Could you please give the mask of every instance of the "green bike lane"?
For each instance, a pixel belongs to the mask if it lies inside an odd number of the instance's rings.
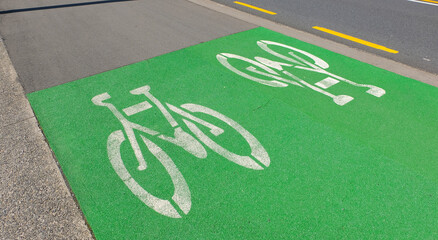
[[[424,239],[437,237],[438,211],[438,152],[437,147],[438,89],[263,28],[258,28],[221,38],[103,73],[51,88],[28,94],[31,105],[89,224],[97,239],[274,239],[297,238],[420,238]],[[355,98],[341,107],[331,97],[304,85],[284,84],[280,87],[268,86],[241,76],[222,65],[216,57],[221,53],[235,54],[255,61],[255,57],[269,66],[279,66],[262,59],[284,63],[288,62],[261,49],[256,43],[261,40],[277,42],[311,53],[329,64],[327,71],[357,83],[372,85],[384,89],[385,93],[380,98],[367,93],[365,87],[358,87],[341,81],[326,89],[320,88],[334,95],[347,95]],[[253,149],[237,130],[211,114],[183,109],[186,103],[197,104],[213,110],[233,120],[255,137],[269,156],[269,164],[257,162],[264,169],[256,170],[243,166],[220,154],[199,138],[185,122],[188,118],[170,111],[166,102],[223,129],[223,133],[217,136],[211,134],[206,126],[190,119],[207,137],[229,151],[242,156],[250,156]],[[146,170],[138,171],[139,163],[128,140],[130,134],[124,133],[116,149],[108,139],[124,127],[107,106],[97,106],[91,99],[104,93],[112,96],[104,101],[117,107],[126,119],[160,133],[155,135],[135,130],[140,149],[147,164]],[[150,87],[149,93],[169,111],[179,126],[198,140],[206,154],[196,156],[177,144],[164,140],[159,135],[173,136],[174,130],[160,111],[158,105],[145,95],[133,95],[130,91],[146,85]],[[178,214],[171,217],[159,209],[158,204],[146,204],[139,195],[139,188],[160,199],[169,200],[175,196],[177,186],[188,186],[179,197],[187,206],[178,209],[178,200],[171,202]],[[317,86],[328,75],[283,65],[279,69],[287,70],[307,83]],[[114,163],[114,153],[118,154],[131,178],[120,175],[120,166]],[[228,62],[237,69],[246,69],[250,64],[241,60],[228,58]],[[273,46],[275,50],[287,56],[290,50]],[[132,178],[139,185],[128,187]],[[150,140],[148,145],[141,136]],[[135,105],[146,101],[150,104]]]

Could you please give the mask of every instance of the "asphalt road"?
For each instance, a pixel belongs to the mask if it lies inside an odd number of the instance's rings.
[[[51,87],[123,66],[234,33],[250,29],[256,26],[220,14],[192,3],[183,0],[137,1],[118,1],[38,0],[34,1],[18,0],[0,1],[0,34],[3,38],[12,61],[19,75],[21,83],[27,93]]]
[[[438,73],[438,4],[436,6],[403,0],[388,0],[384,1],[374,0],[367,1],[353,0],[334,0],[330,1],[318,0],[303,1],[299,0],[273,0],[269,1],[251,0],[241,1],[276,13],[276,15],[271,15],[236,4],[231,0],[213,0],[215,1],[258,16],[305,31],[370,52],[434,73]],[[396,54],[390,53],[375,49],[313,29],[314,26],[323,27],[390,48],[400,52]]]

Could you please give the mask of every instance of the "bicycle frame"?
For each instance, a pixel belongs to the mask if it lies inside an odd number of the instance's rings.
[[[131,145],[139,165],[137,169],[141,171],[147,169],[147,164],[142,153],[133,130],[137,130],[153,136],[159,135],[157,137],[181,147],[188,152],[201,159],[206,158],[207,153],[204,147],[192,136],[184,131],[163,104],[149,92],[150,88],[149,86],[144,86],[130,91],[131,94],[136,95],[145,95],[160,111],[174,130],[174,136],[172,137],[166,136],[156,131],[132,122],[127,119],[113,104],[104,102],[112,97],[107,93],[100,94],[92,98],[92,101],[95,105],[107,107],[121,123]],[[223,129],[216,126],[194,116],[170,104],[166,103],[167,107],[174,112],[186,118],[196,122],[209,128],[211,133],[217,136],[223,133]],[[147,102],[142,102],[127,108],[123,109],[126,115],[130,116],[142,111],[147,110],[153,106]],[[187,125],[187,120],[183,119],[183,120]]]

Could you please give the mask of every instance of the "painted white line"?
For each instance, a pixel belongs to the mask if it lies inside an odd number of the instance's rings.
[[[145,110],[152,108],[152,106],[149,102],[145,101],[129,107],[124,109],[123,110],[126,115],[130,116],[138,113]]]
[[[427,2],[415,0],[407,0],[409,1],[418,3],[425,4],[429,5],[438,6],[438,4],[436,3]]]
[[[326,89],[338,83],[339,81],[333,78],[329,77],[328,77],[314,84],[324,89]]]

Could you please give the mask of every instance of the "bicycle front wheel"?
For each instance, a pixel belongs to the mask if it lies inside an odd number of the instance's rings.
[[[120,151],[121,144],[126,140],[122,130],[117,130],[110,134],[107,144],[108,156],[114,170],[120,178],[136,197],[140,199],[143,203],[158,213],[171,218],[181,218],[181,216],[169,200],[162,199],[155,196],[150,193],[139,184],[131,175],[127,169],[122,159]],[[150,152],[157,158],[167,171],[171,178],[174,186],[174,193],[172,197],[173,202],[187,215],[191,208],[191,195],[187,183],[179,170],[169,156],[157,145],[142,135],[141,138]]]

